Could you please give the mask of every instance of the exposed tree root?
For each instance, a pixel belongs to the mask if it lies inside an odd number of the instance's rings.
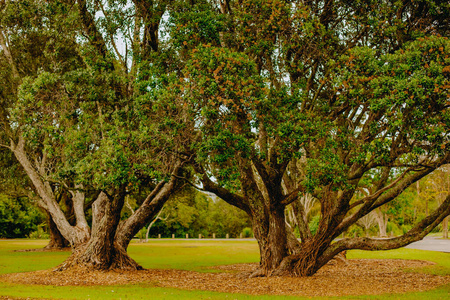
[[[53,271],[63,271],[68,270],[75,267],[77,268],[82,267],[87,269],[98,270],[123,270],[130,271],[143,270],[143,267],[141,266],[128,255],[125,250],[121,250],[115,249],[113,256],[108,260],[103,260],[101,255],[98,256],[86,253],[86,247],[79,247],[78,249],[74,249],[71,255],[60,265]]]
[[[337,263],[348,264],[348,261],[346,257],[347,251],[342,251],[333,258],[329,263]]]
[[[259,267],[257,269],[250,274],[249,278],[263,277],[267,276],[267,274],[264,270],[263,268]]]
[[[310,274],[311,270],[315,268],[314,261],[307,262],[302,256],[298,254],[294,254],[284,258],[278,267],[270,272],[266,273],[259,269],[257,269],[254,273],[258,272],[263,273],[259,277],[268,276],[266,277],[279,276],[296,276],[294,277],[303,276],[309,276],[315,273]],[[343,264],[347,265],[348,261],[346,258],[346,250],[337,255],[331,260],[328,263],[332,265],[335,264]],[[301,263],[307,263],[307,268],[302,268]],[[252,274],[250,277],[257,277]]]

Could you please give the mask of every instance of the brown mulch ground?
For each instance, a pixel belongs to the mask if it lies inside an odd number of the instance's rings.
[[[202,273],[190,271],[172,270],[114,271],[103,272],[99,271],[87,271],[81,268],[60,272],[49,270],[24,273],[8,274],[0,276],[0,280],[17,283],[60,286],[67,285],[117,285],[143,282],[160,287],[169,287],[190,290],[206,290],[231,293],[242,293],[256,295],[268,294],[310,296],[333,296],[362,295],[392,293],[400,293],[429,290],[439,286],[450,283],[450,276],[438,276],[404,271],[408,269],[416,269],[434,264],[426,261],[396,260],[355,260],[351,259],[347,264],[341,263],[328,264],[313,276],[300,278],[290,277],[249,278],[244,275],[249,273],[256,268],[257,264],[241,264],[217,267],[219,273]]]
[[[65,248],[48,248],[50,249],[44,248],[27,249],[23,249],[13,250],[13,252],[66,252],[71,251],[71,248],[69,247]]]

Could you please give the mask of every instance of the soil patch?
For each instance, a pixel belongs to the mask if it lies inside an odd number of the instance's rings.
[[[348,263],[335,263],[326,265],[316,275],[309,277],[290,277],[248,278],[248,274],[256,268],[257,264],[240,264],[215,267],[220,273],[203,273],[190,271],[174,270],[111,271],[91,271],[81,268],[75,268],[60,272],[50,270],[2,275],[0,280],[17,283],[60,286],[71,285],[117,285],[144,282],[153,286],[178,288],[188,290],[206,290],[230,293],[240,293],[256,295],[271,294],[275,295],[326,296],[372,295],[376,294],[413,292],[429,290],[450,283],[450,276],[441,276],[404,271],[408,269],[417,269],[435,264],[427,261],[393,260],[352,259],[347,261]]]

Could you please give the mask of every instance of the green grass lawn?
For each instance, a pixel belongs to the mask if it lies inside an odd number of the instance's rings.
[[[221,240],[213,241],[171,240],[152,240],[148,243],[132,243],[129,248],[130,255],[145,268],[176,269],[191,270],[203,272],[210,272],[209,267],[217,265],[254,262],[258,262],[258,248],[255,241],[243,241]],[[131,285],[83,287],[69,286],[64,287],[20,285],[2,282],[0,277],[0,296],[46,299],[189,299],[306,299],[308,298],[281,296],[253,296],[203,291],[187,291],[183,290],[157,287],[143,283]],[[57,266],[68,256],[70,252],[13,252],[19,249],[42,248],[48,242],[39,240],[0,240],[0,274],[47,269]],[[373,258],[416,259],[433,261],[437,264],[419,271],[441,275],[450,275],[450,254],[445,253],[408,249],[399,249],[388,251],[375,252],[359,251],[348,251],[348,258]],[[374,296],[366,296],[349,297],[345,299],[450,299],[450,282],[449,285],[428,292]]]

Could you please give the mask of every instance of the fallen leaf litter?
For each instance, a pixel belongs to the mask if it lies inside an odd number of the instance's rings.
[[[94,271],[79,267],[60,272],[48,270],[24,273],[6,274],[1,276],[0,280],[14,283],[62,286],[122,285],[127,284],[146,283],[151,286],[177,288],[187,290],[205,290],[230,293],[239,293],[255,295],[292,295],[312,297],[319,296],[378,295],[376,294],[415,292],[429,290],[450,283],[450,276],[442,276],[420,273],[420,268],[434,264],[426,261],[399,260],[351,259],[348,263],[328,264],[312,277],[272,277],[248,278],[248,274],[256,268],[258,264],[239,264],[214,267],[218,273],[211,273],[177,270],[170,270],[151,269],[139,271]],[[415,270],[410,272],[404,270]]]

